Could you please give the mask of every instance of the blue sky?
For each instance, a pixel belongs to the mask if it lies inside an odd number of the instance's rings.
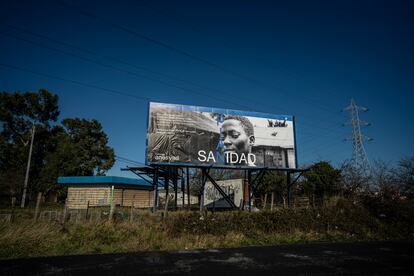
[[[349,120],[349,114],[340,111],[354,98],[357,104],[370,108],[369,112],[360,114],[361,119],[372,123],[362,131],[375,140],[364,143],[369,159],[394,163],[402,157],[414,155],[411,139],[414,134],[413,114],[414,28],[413,5],[407,1],[178,1],[16,1],[0,3],[0,91],[34,91],[45,88],[59,95],[61,119],[70,117],[95,118],[101,122],[116,155],[137,161],[144,162],[148,100],[280,114],[290,114],[296,116],[297,144],[299,166],[322,160],[329,160],[336,166],[352,156],[352,142],[342,142],[345,137],[351,137],[351,128],[341,126]],[[108,175],[129,175],[119,171],[128,164],[117,162]]]

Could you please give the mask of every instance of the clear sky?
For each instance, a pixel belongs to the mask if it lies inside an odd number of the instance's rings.
[[[349,120],[349,114],[340,111],[354,98],[357,104],[371,109],[359,117],[373,124],[361,130],[374,141],[364,143],[369,160],[382,160],[393,163],[403,157],[414,155],[412,140],[414,133],[413,115],[414,101],[414,6],[412,1],[136,1],[0,1],[0,91],[36,91],[42,87],[59,95],[60,119],[69,117],[94,118],[101,122],[116,155],[144,163],[148,100],[293,115],[296,119],[298,161],[300,166],[326,159],[336,166],[352,156],[352,142],[343,142],[344,138],[351,137],[351,128],[341,126]],[[128,164],[118,161],[108,174],[132,176],[119,170]]]

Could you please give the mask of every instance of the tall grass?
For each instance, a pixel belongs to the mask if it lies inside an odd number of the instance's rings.
[[[197,212],[170,212],[168,218],[162,218],[160,213],[153,215],[147,212],[136,213],[133,221],[119,219],[112,223],[106,221],[98,222],[77,222],[62,224],[58,222],[36,222],[23,216],[14,222],[0,225],[0,259],[61,255],[163,250],[186,250],[202,248],[212,248],[235,247],[255,245],[270,245],[303,242],[318,241],[382,240],[387,239],[412,239],[414,232],[412,205],[407,210],[387,209],[385,214],[376,212],[378,205],[372,210],[351,202],[340,202],[335,206],[328,208],[300,209],[281,209],[271,212],[252,213],[240,211],[209,213],[202,216]]]

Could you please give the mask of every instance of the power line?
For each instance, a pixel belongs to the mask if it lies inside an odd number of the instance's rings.
[[[2,63],[0,63],[0,66],[7,68],[16,70],[26,72],[44,77],[66,82],[86,87],[104,91],[108,93],[125,96],[133,98],[140,100],[146,101],[147,102],[152,100],[149,98],[136,95],[123,92],[118,90],[110,89],[98,86],[85,83],[73,80],[60,77],[40,72],[34,71],[29,69],[16,66]]]
[[[142,4],[148,8],[162,16],[163,16],[180,24],[188,29],[192,30],[192,31],[201,35],[202,36],[207,36],[207,38],[220,44],[224,44],[224,46],[228,48],[232,48],[231,45],[227,44],[227,43],[208,32],[203,31],[198,28],[195,27],[194,24],[187,24],[183,19],[182,21],[182,17],[177,17],[170,14],[164,10],[157,8],[156,8],[149,3],[149,1],[142,1],[141,4]],[[339,112],[335,112],[326,108],[325,107],[314,103],[316,102],[312,101],[312,106],[317,107],[322,110],[332,113],[339,116]],[[255,59],[273,69],[276,69],[272,66],[273,65],[269,66],[268,62],[255,56]],[[294,79],[298,79],[297,77],[293,76],[292,77],[293,73],[287,73]],[[280,69],[276,70],[280,71]],[[286,73],[286,71],[283,72]]]
[[[221,102],[226,102],[240,106],[244,108],[250,109],[250,107],[246,105],[235,103],[232,101],[230,101],[207,94],[196,91],[197,90],[190,89],[172,84],[168,83],[164,81],[143,75],[127,70],[120,68],[88,58],[87,58],[59,49],[37,42],[23,38],[17,36],[9,33],[0,32],[0,34],[8,36],[21,41],[35,45],[41,47],[66,55],[73,57],[92,63],[118,71],[126,73],[132,75],[136,77],[142,78],[168,86],[188,92],[194,93],[199,95],[208,97],[217,100]],[[307,124],[303,125],[313,128],[319,128],[325,130],[331,131],[331,129],[329,128]],[[227,93],[225,93],[231,96],[235,96]],[[257,103],[262,105],[264,104],[259,102]]]
[[[217,92],[223,93],[223,91],[202,85],[199,84],[192,81],[186,80],[178,77],[153,70],[147,67],[139,66],[126,61],[108,55],[97,53],[88,49],[73,45],[66,42],[61,41],[42,34],[36,33],[32,31],[19,27],[8,24],[3,22],[4,23],[0,23],[8,27],[21,32],[29,34],[33,36],[53,42],[57,44],[77,50],[85,53],[99,57],[119,63],[128,66],[141,70],[145,71],[173,80],[189,84],[203,89],[209,90],[213,90]]]
[[[99,90],[101,90],[108,93],[114,94],[131,97],[140,100],[146,101],[151,101],[149,98],[131,94],[120,91],[119,90],[109,89],[102,87],[85,83],[52,75],[35,71],[29,69],[11,65],[5,64],[0,63],[0,67],[1,66],[12,69],[21,71],[26,72],[44,77],[50,78],[82,86]],[[303,142],[308,142],[312,140],[306,140]],[[316,139],[311,139],[314,140]]]
[[[319,149],[316,149],[312,151],[307,150],[306,153],[300,153],[301,155],[301,159],[304,159],[313,160],[317,159],[316,156],[322,157],[322,159],[328,159],[327,156],[329,156],[334,148],[336,152],[338,150],[335,147],[342,142],[343,145],[344,141],[338,140],[337,141],[333,141],[330,143],[324,144],[323,147],[324,151],[323,152],[319,152]],[[314,156],[315,154],[315,157],[308,157],[310,156]],[[327,151],[326,152],[327,149],[332,149]],[[326,160],[329,161],[331,160]]]
[[[8,33],[0,32],[0,34],[8,36],[13,38],[19,40],[35,45],[66,55],[92,63],[114,70],[121,72],[126,73],[130,75],[148,80],[162,84],[171,87],[188,92],[212,98],[221,102],[226,102],[232,104],[235,102],[230,101],[210,95],[205,94],[192,89],[187,88],[166,82],[158,79],[143,75],[127,70],[122,69],[117,67],[88,58],[84,57],[52,47],[30,40],[19,37]],[[239,104],[237,105],[242,106],[245,108],[250,108],[244,105]]]
[[[198,56],[187,51],[182,50],[176,47],[156,39],[152,38],[148,36],[126,27],[119,24],[98,16],[90,12],[86,11],[82,9],[77,6],[73,5],[61,0],[59,0],[55,3],[57,3],[64,7],[68,8],[81,14],[87,17],[93,18],[95,20],[104,24],[109,25],[115,28],[132,35],[141,39],[159,46],[174,52],[192,59],[216,69],[235,76],[255,84],[268,90],[269,88],[272,92],[276,89],[274,87],[270,87],[262,82],[258,80],[253,78],[226,68],[216,63],[209,61],[206,59]],[[333,112],[335,115],[340,115],[334,112]],[[315,107],[314,103],[311,105]]]
[[[132,160],[124,157],[118,156],[120,155],[115,155],[115,158],[120,161],[126,163],[132,164],[135,165],[140,165],[138,166],[144,165],[145,167],[145,164],[141,162]]]
[[[111,21],[98,16],[94,14],[81,9],[74,5],[68,4],[67,2],[58,0],[57,3],[65,7],[75,11],[83,15],[94,19],[102,23],[106,24],[130,34],[144,40],[169,50],[197,61],[205,64],[209,66],[238,77],[257,84],[261,83],[254,79],[239,73],[235,72],[215,63],[209,61],[205,59],[188,52],[180,49],[161,41],[157,40],[133,30]]]
[[[328,140],[328,143],[320,143],[315,146],[313,146],[310,148],[306,149],[303,151],[301,151],[301,155],[303,156],[304,155],[312,154],[318,151],[318,150],[327,148],[328,146],[332,144],[332,141],[334,141],[334,143],[338,143],[338,141],[336,140],[344,136],[342,134],[331,137],[330,138],[330,144]],[[343,143],[345,141],[339,141]]]
[[[306,135],[308,139],[308,140],[315,140],[313,139],[309,139],[310,138],[318,137],[323,136],[324,133],[319,132],[317,133],[313,133],[309,135]],[[340,126],[336,125],[338,126],[333,126],[329,128],[329,131],[332,132],[337,131],[337,130],[342,128],[342,126]],[[296,134],[303,134],[303,131],[298,132],[300,133],[296,132]],[[305,134],[309,132],[304,132]]]
[[[220,98],[213,96],[209,94],[202,93],[195,90],[176,85],[157,79],[144,75],[138,74],[132,71],[126,70],[107,64],[88,58],[84,57],[59,49],[40,43],[27,39],[16,36],[17,35],[1,32],[0,34],[8,36],[18,40],[51,50],[59,53],[73,57],[92,63],[105,67],[118,71],[126,73],[137,77],[160,83],[164,85],[168,86],[207,97],[217,100],[221,102],[226,102],[250,109],[250,107],[246,105],[240,104]],[[51,39],[43,35],[39,35],[21,28],[12,26],[8,24],[3,24],[15,29],[17,29],[48,40],[53,41],[56,43],[76,49],[85,52],[121,63],[123,63],[133,67],[166,77],[173,80],[189,83],[190,85],[197,86],[204,89],[211,90],[228,95],[234,97],[234,95],[223,91],[214,89],[181,79],[169,75],[154,71],[144,67],[138,67],[135,65],[121,61],[105,55],[97,54],[89,50],[74,46],[67,43],[58,41],[59,40]],[[240,98],[244,98],[239,96],[238,96]]]
[[[152,100],[150,98],[135,95],[123,92],[118,90],[110,89],[77,81],[69,79],[63,78],[49,74],[44,73],[35,71],[29,69],[7,64],[0,63],[0,67],[1,66],[12,69],[29,73],[37,75],[44,77],[66,82],[86,87],[104,91],[105,92],[118,95],[126,96],[140,100],[146,101],[147,102]]]

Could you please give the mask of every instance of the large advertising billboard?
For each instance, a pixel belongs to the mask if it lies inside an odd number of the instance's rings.
[[[280,168],[297,168],[295,146],[294,117],[289,115],[277,115],[235,110],[164,103],[149,102],[149,117],[147,135],[146,164],[172,164],[194,166],[204,165],[208,166],[215,165],[221,167],[257,167]]]

